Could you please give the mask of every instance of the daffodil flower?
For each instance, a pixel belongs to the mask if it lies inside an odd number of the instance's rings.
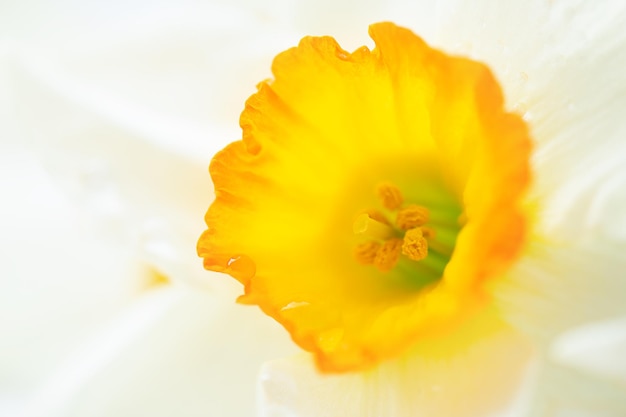
[[[199,241],[199,251],[208,269],[227,272],[245,285],[246,293],[239,301],[257,305],[288,328],[297,344],[314,353],[321,370],[344,371],[362,369],[403,352],[409,346],[452,333],[486,308],[486,285],[504,273],[522,250],[533,213],[520,205],[530,179],[530,139],[521,118],[503,111],[501,92],[487,68],[469,60],[449,57],[427,47],[421,40],[407,30],[386,22],[369,27],[377,48],[362,48],[350,54],[340,48],[332,38],[305,38],[298,47],[276,57],[273,67],[276,80],[259,84],[259,92],[249,99],[241,119],[244,139],[227,147],[215,157],[210,168],[217,196],[207,215],[208,230]]]
[[[583,410],[596,410],[594,403],[601,400],[604,411],[618,415],[626,410],[622,389],[604,381],[592,388],[590,380],[558,364],[565,355],[548,351],[553,337],[573,324],[623,313],[624,281],[603,270],[595,287],[603,296],[577,290],[583,279],[590,279],[590,255],[614,267],[623,264],[618,241],[594,239],[578,218],[564,210],[562,204],[574,205],[581,177],[562,141],[589,144],[584,132],[544,130],[539,113],[530,107],[507,112],[501,89],[489,68],[478,61],[448,55],[432,48],[412,32],[388,22],[369,26],[375,48],[360,47],[350,54],[329,37],[305,37],[298,46],[276,56],[272,68],[274,78],[258,84],[258,92],[249,98],[240,120],[244,136],[217,154],[209,167],[217,195],[206,216],[208,228],[197,244],[206,269],[227,273],[242,283],[245,290],[238,302],[255,305],[282,324],[300,348],[311,353],[314,365],[305,357],[269,363],[261,373],[262,415],[334,416],[345,415],[443,416],[514,415],[546,415],[568,409],[567,398]],[[620,124],[606,133],[619,147]]]
[[[248,416],[305,415],[400,415],[404,411],[429,415],[493,415],[499,409],[530,416],[620,417],[624,415],[624,283],[619,272],[625,270],[624,165],[624,5],[618,2],[552,1],[503,2],[491,1],[264,1],[155,2],[146,0],[91,2],[3,1],[0,13],[0,187],[2,198],[0,273],[0,415],[25,417]],[[525,233],[525,246],[487,293],[494,301],[490,314],[478,317],[468,332],[457,333],[453,352],[443,343],[429,344],[431,350],[406,345],[401,352],[355,370],[318,372],[312,356],[289,341],[289,332],[256,309],[232,302],[241,292],[239,282],[204,271],[193,249],[203,227],[201,215],[214,198],[205,166],[213,153],[241,135],[236,120],[258,81],[270,76],[271,58],[306,35],[334,35],[343,49],[350,52],[366,42],[368,24],[387,20],[409,29],[442,55],[468,58],[487,68],[503,92],[505,112],[524,119],[531,142],[530,179],[519,208],[536,213]],[[375,187],[366,190],[371,205],[359,209],[384,211]],[[348,220],[348,234],[354,234],[356,215]],[[395,226],[398,209],[384,217]],[[405,191],[403,205],[418,204]],[[259,372],[259,405],[255,404],[255,386]],[[403,190],[401,182],[389,177],[386,182]],[[378,275],[376,264],[361,267]],[[350,262],[358,245],[349,245]],[[491,336],[480,331],[493,324]],[[427,206],[430,224],[435,213]]]

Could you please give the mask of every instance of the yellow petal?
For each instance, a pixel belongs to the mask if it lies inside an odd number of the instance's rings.
[[[529,180],[529,137],[520,117],[503,112],[501,91],[487,68],[478,62],[449,56],[432,49],[410,31],[386,22],[369,27],[377,48],[371,51],[363,47],[350,54],[339,47],[332,37],[305,37],[298,46],[277,56],[272,67],[275,79],[259,83],[258,92],[247,101],[241,120],[244,140],[230,144],[213,159],[210,168],[217,196],[206,217],[208,228],[197,245],[207,269],[229,273],[246,287],[240,302],[255,304],[284,325],[301,348],[314,352],[321,368],[332,372],[362,368],[397,355],[419,340],[435,340],[451,332],[489,302],[482,285],[501,274],[516,257],[525,239],[526,219],[518,204]],[[353,255],[364,237],[354,233],[354,220],[365,213],[384,228],[394,223],[381,221],[374,208],[387,217],[405,203],[426,207],[431,249],[423,260],[389,257],[375,269]],[[402,194],[388,205],[376,195],[380,183],[395,184]],[[374,239],[389,239],[380,250],[401,239],[403,230],[395,230],[387,238],[375,233]]]

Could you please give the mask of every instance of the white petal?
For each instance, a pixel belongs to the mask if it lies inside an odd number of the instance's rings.
[[[461,1],[443,3],[441,33],[436,43],[448,50],[453,49],[486,62],[491,67],[503,86],[508,107],[521,113],[529,123],[535,144],[533,163],[535,173],[530,198],[538,208],[536,229],[542,234],[563,240],[579,239],[583,235],[603,236],[625,240],[623,225],[626,221],[626,194],[618,192],[625,182],[626,146],[626,122],[623,117],[623,109],[626,104],[626,85],[622,71],[626,63],[626,35],[623,28],[626,23],[626,4],[622,2],[593,3],[584,1],[552,2],[538,0],[529,2],[507,3],[492,1],[473,2]]]
[[[206,161],[199,162],[163,146],[143,134],[118,123],[73,99],[71,90],[54,78],[39,79],[27,72],[16,70],[13,81],[13,88],[16,94],[13,141],[27,145],[36,158],[41,159],[52,179],[65,194],[71,203],[92,225],[94,234],[119,240],[133,249],[138,257],[174,279],[203,280],[199,275],[201,268],[194,249],[199,232],[204,227],[202,217],[212,198],[210,179],[206,172]]]
[[[134,339],[139,338],[151,328],[179,302],[184,294],[170,287],[165,287],[150,292],[134,303],[122,314],[107,324],[91,338],[75,347],[67,353],[66,361],[59,364],[55,373],[49,377],[48,381],[34,398],[30,400],[20,414],[25,417],[61,415],[68,402],[82,389],[83,385],[104,369],[132,343]]]
[[[420,36],[430,39],[435,31],[438,23],[436,2],[395,0],[380,2],[368,0],[350,0],[339,2],[329,0],[305,1],[286,3],[283,8],[286,12],[285,18],[280,20],[286,27],[290,27],[298,34],[298,38],[308,35],[322,36],[326,35],[333,36],[345,50],[352,51],[363,45],[373,46],[373,42],[367,37],[367,28],[371,24],[383,21],[392,21],[397,24],[414,29]]]
[[[626,306],[623,301],[623,296],[626,292],[626,283],[618,271],[623,271],[626,266],[626,260],[623,256],[623,249],[611,242],[588,239],[582,242],[572,242],[552,244],[538,240],[531,244],[520,261],[513,267],[506,278],[497,282],[494,287],[496,301],[504,317],[522,331],[534,336],[535,340],[543,344],[550,343],[551,339],[569,328],[594,320],[601,320],[626,314]]]
[[[0,331],[3,336],[0,345],[0,385],[7,387],[6,392],[18,392],[30,388],[46,375],[72,344],[90,332],[93,326],[103,322],[111,314],[131,302],[146,284],[147,275],[138,263],[134,262],[132,249],[113,237],[96,236],[89,220],[75,208],[33,155],[3,143],[0,155],[0,193],[3,197],[0,225]]]
[[[112,16],[103,16],[103,21],[78,36],[64,29],[56,43],[27,42],[15,44],[9,65],[15,101],[9,120],[15,125],[14,141],[29,144],[80,209],[91,214],[94,225],[101,225],[100,233],[124,236],[128,243],[137,247],[143,260],[173,279],[208,286],[194,249],[200,231],[204,228],[202,217],[213,197],[207,166],[212,153],[239,136],[237,119],[244,101],[265,72],[268,76],[271,59],[275,52],[288,46],[281,37],[266,31],[263,37],[245,37],[245,30],[257,29],[264,18],[223,5],[210,4],[206,6],[139,7],[136,18],[118,22],[115,38],[101,27]]]
[[[533,403],[533,407],[528,415],[534,417],[618,417],[626,415],[626,387],[622,384],[617,383],[613,380],[595,376],[555,362],[549,357],[543,360],[537,376],[538,385]]]
[[[135,10],[127,10],[124,20],[115,20],[116,31],[104,30],[102,26],[110,25],[111,16],[105,16],[91,28],[83,29],[74,33],[64,27],[54,31],[57,42],[20,44],[18,58],[23,70],[80,104],[118,124],[147,135],[169,149],[203,161],[226,144],[240,136],[237,121],[246,98],[255,91],[254,85],[268,75],[272,57],[279,51],[285,49],[299,38],[292,35],[290,43],[276,27],[267,28],[268,21],[250,11],[213,3],[202,4],[171,4],[164,7],[149,7],[148,3]]]
[[[623,109],[626,105],[626,83],[622,75],[626,60],[626,37],[622,28],[626,22],[626,4],[618,2],[605,2],[600,5],[582,1],[562,2],[533,1],[507,4],[491,1],[473,3],[461,2],[444,6],[442,28],[438,42],[446,49],[452,48],[487,62],[504,85],[508,107],[523,113],[529,124],[535,144],[533,159],[533,182],[528,198],[532,213],[530,243],[521,260],[495,292],[505,316],[522,329],[536,336],[544,343],[571,326],[626,314],[626,305],[622,300],[626,285],[620,273],[626,266],[623,254],[626,249],[626,194],[622,191],[626,183],[626,122],[623,117]]]
[[[552,348],[553,358],[562,363],[596,375],[626,381],[626,318],[622,318],[596,323],[591,323],[569,331],[563,334],[554,341]]]
[[[270,362],[264,366],[260,378],[261,417],[272,417],[407,416],[435,416],[458,417],[487,416],[522,416],[527,411],[529,391],[534,384],[530,350],[525,340],[510,331],[504,331],[488,336],[475,334],[465,340],[456,334],[450,342],[454,353],[446,352],[450,347],[441,349],[440,345],[427,347],[410,353],[401,358],[380,365],[370,371],[340,375],[319,374],[309,357],[302,356]]]
[[[78,416],[156,416],[242,416],[254,414],[255,376],[261,363],[266,360],[291,353],[295,350],[283,330],[250,307],[239,306],[211,295],[180,288],[164,288],[155,291],[101,330],[95,338],[88,341],[59,368],[55,377],[49,380],[36,397],[30,399],[33,405],[23,417]]]

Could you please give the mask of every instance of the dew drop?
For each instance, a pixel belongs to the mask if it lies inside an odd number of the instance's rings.
[[[227,266],[224,272],[239,280],[248,280],[254,277],[256,273],[256,266],[253,260],[249,257],[245,255],[238,255],[230,258],[227,263]]]
[[[344,51],[338,51],[336,54],[336,55],[339,59],[347,61],[350,57],[350,55]]]
[[[303,307],[307,307],[311,304],[308,302],[291,302],[281,308],[281,311],[285,311]]]

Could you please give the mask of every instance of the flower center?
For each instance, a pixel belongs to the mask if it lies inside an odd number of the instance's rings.
[[[397,267],[402,269],[405,276],[421,287],[439,280],[443,276],[443,271],[453,252],[456,237],[462,225],[451,211],[442,210],[436,211],[431,217],[431,210],[424,206],[412,203],[406,203],[401,190],[393,183],[386,182],[378,185],[376,191],[382,207],[390,214],[393,221],[380,210],[372,209],[359,213],[353,223],[353,233],[363,241],[357,244],[354,251],[354,257],[359,264],[375,266],[380,272],[387,272]]]

